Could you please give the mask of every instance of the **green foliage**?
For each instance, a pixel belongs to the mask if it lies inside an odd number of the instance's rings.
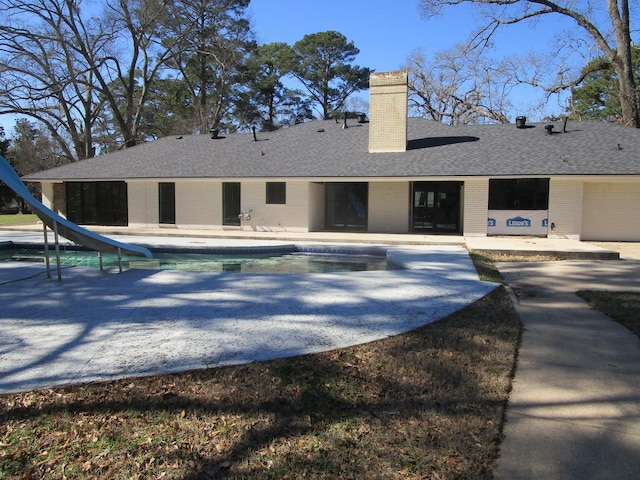
[[[370,69],[358,66],[351,65],[359,51],[352,42],[348,42],[345,36],[335,31],[326,31],[318,33],[306,35],[299,41],[294,44],[291,71],[294,76],[305,86],[314,102],[320,105],[323,118],[329,118],[331,110],[340,110],[348,96],[357,91],[368,88]]]
[[[313,117],[310,100],[304,97],[301,91],[285,87],[282,80],[288,73],[293,60],[293,50],[289,45],[283,42],[275,42],[258,46],[254,51],[247,65],[247,72],[250,80],[244,102],[236,111],[236,115],[244,125],[259,124],[260,129],[264,131],[272,131],[283,125],[289,125],[302,122]]]
[[[4,127],[0,126],[0,155],[5,156],[10,144],[10,140],[6,138],[5,134]]]
[[[245,14],[250,0],[191,0],[174,3],[175,14],[167,21],[167,29],[163,38],[164,43],[170,43],[172,39],[179,36],[185,25],[190,25],[190,34],[185,36],[177,46],[175,54],[167,64],[178,72],[177,79],[182,84],[171,89],[179,93],[179,108],[173,113],[178,113],[182,124],[190,131],[203,133],[212,128],[232,130],[238,128],[238,123],[234,115],[237,104],[241,103],[250,78],[246,73],[246,66],[248,59],[256,46],[255,38]],[[189,133],[184,130],[171,133]]]
[[[610,62],[602,57],[590,61],[583,70],[584,80],[576,87],[572,89],[572,97],[569,109],[570,117],[579,120],[602,120],[614,122],[621,122],[623,117],[619,91],[618,76]],[[634,46],[632,50],[632,61],[634,77],[637,83],[640,78],[640,47]],[[638,97],[635,102],[638,104]]]
[[[306,36],[292,47],[282,42],[258,46],[247,12],[251,0],[182,0],[174,2],[108,2],[100,0],[87,9],[75,1],[42,0],[36,10],[29,2],[21,0],[7,4],[7,22],[0,22],[0,42],[6,55],[0,59],[0,110],[36,120],[38,135],[30,140],[25,132],[17,133],[19,141],[14,141],[15,157],[32,160],[16,163],[22,174],[33,172],[32,167],[47,168],[60,159],[83,159],[173,134],[207,133],[211,128],[233,131],[254,126],[269,130],[313,118],[313,106],[317,104],[325,117],[333,110],[344,110],[344,102],[351,93],[368,86],[369,70],[351,64],[359,50],[341,34],[331,31]],[[299,79],[304,87],[290,87],[284,79],[293,76]],[[27,153],[35,147],[46,149],[36,154]]]
[[[0,182],[0,206],[7,204],[13,197],[12,192],[4,183]],[[6,158],[6,153],[10,145],[10,140],[5,137],[4,127],[0,127],[0,155]]]

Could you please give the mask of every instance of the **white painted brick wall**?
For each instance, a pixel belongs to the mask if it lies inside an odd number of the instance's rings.
[[[127,184],[128,208],[128,216],[129,226],[134,227],[158,227],[159,208],[158,203],[158,182],[130,181]]]
[[[487,236],[488,204],[489,182],[488,178],[482,178],[480,179],[468,179],[464,181],[463,192],[463,235],[468,236]]]
[[[409,231],[409,194],[410,182],[370,182],[369,190],[368,231],[384,233],[384,232],[405,233]]]
[[[617,241],[638,241],[640,233],[640,183],[636,182],[629,183],[627,178],[622,181],[616,182],[584,183],[584,194],[582,224],[582,240]]]
[[[210,228],[214,225],[221,225],[222,221],[222,205],[221,183],[209,181],[195,181],[181,182],[175,182],[176,210],[176,226],[179,228],[194,228],[199,229]],[[215,188],[215,184],[220,185],[220,188]]]
[[[323,230],[325,226],[325,187],[323,183],[317,183],[311,182],[308,187],[309,195],[308,213],[309,223],[309,231],[316,231]]]
[[[281,231],[304,232],[308,231],[309,217],[309,193],[308,182],[298,181],[286,181],[286,204],[266,204],[266,181],[243,181],[241,187],[241,210],[252,210],[251,219],[242,223],[244,228],[257,231]]]
[[[41,184],[41,190],[42,194],[41,201],[43,205],[53,210],[54,198],[54,191],[53,182],[46,182],[42,181]]]
[[[583,181],[578,179],[550,178],[549,195],[548,238],[565,238],[578,240],[581,238],[582,224]],[[551,228],[552,222],[556,228]]]

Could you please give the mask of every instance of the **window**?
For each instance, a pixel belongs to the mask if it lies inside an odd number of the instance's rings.
[[[120,181],[106,182],[66,182],[66,210],[68,219],[74,223],[88,225],[109,225],[126,226],[128,222],[127,186],[125,182]]]
[[[266,204],[286,204],[286,182],[266,182]]]
[[[525,179],[490,179],[489,184],[489,210],[548,210],[549,185],[549,178],[527,178]]]

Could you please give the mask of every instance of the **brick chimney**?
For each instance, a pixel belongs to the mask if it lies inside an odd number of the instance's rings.
[[[375,73],[370,74],[370,103],[369,152],[404,152],[407,148],[408,85],[408,74],[407,70],[388,72]]]

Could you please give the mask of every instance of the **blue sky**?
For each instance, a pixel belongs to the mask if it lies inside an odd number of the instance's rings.
[[[248,11],[259,43],[282,42],[293,44],[307,34],[331,30],[335,30],[346,36],[361,51],[355,63],[379,72],[401,69],[414,49],[422,49],[428,59],[437,52],[463,42],[477,25],[479,20],[472,9],[464,4],[449,9],[447,13],[434,19],[426,20],[421,16],[417,0],[251,0]],[[558,21],[551,16],[547,16],[536,24],[515,25],[503,29],[495,36],[496,58],[511,53],[525,54],[532,49],[543,49],[553,41],[553,36],[564,28],[570,27],[571,23]],[[520,112],[533,120],[540,120],[528,108],[542,97],[540,91],[522,88],[513,100]],[[8,135],[13,135],[14,117],[0,115],[0,122]],[[551,100],[545,113],[560,113],[561,109],[556,102]],[[362,92],[362,98],[368,98],[367,92]]]
[[[258,43],[267,43],[279,41],[293,44],[307,34],[331,30],[339,31],[361,51],[355,64],[381,72],[400,69],[405,65],[408,57],[417,49],[421,49],[428,59],[437,52],[464,42],[481,21],[473,9],[466,5],[455,6],[439,17],[428,20],[422,17],[416,0],[252,0],[249,9]],[[503,29],[494,37],[496,50],[493,54],[498,58],[511,53],[525,54],[532,49],[545,48],[552,42],[555,35],[564,28],[570,27],[571,23],[547,16],[543,21],[533,24],[514,25]],[[525,110],[541,97],[542,92],[522,87],[513,103]],[[556,102],[551,101],[545,113],[560,113],[561,109]]]

